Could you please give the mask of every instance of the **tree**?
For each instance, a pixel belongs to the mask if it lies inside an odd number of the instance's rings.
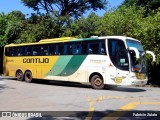
[[[6,15],[3,13],[0,14],[0,46],[4,46],[5,44],[14,43],[15,43],[17,39],[19,39],[21,31],[23,30],[24,24],[23,26],[23,22],[25,19],[25,15],[19,11],[13,11],[11,12]]]
[[[20,11],[13,11],[11,12],[7,15],[11,15],[19,19],[20,20],[25,20],[25,15]]]
[[[125,0],[122,4],[121,6],[126,6],[127,7],[131,6],[136,5],[137,9],[139,7],[144,7],[145,9],[145,14],[151,12],[153,9],[156,13],[157,10],[160,6],[160,0]]]
[[[30,8],[31,8],[39,13],[40,13],[40,10],[44,10],[47,13],[51,13],[55,15],[56,17],[61,16],[65,16],[78,17],[85,13],[87,10],[91,10],[91,9],[95,10],[100,9],[105,9],[106,5],[107,5],[107,1],[105,0],[21,0],[24,5]]]
[[[153,10],[156,11],[157,11],[157,10],[160,6],[160,0],[138,0],[137,2],[137,6],[144,7],[146,9],[146,13],[148,13]]]
[[[7,41],[5,34],[5,32],[7,24],[7,16],[3,13],[1,13],[0,16],[0,47],[4,46],[6,43],[6,39]]]
[[[18,38],[19,40],[20,34],[22,31],[24,27],[24,23],[23,23],[25,19],[25,15],[20,11],[13,11],[7,14],[7,25],[5,31],[5,35],[7,39],[7,43],[9,44],[10,43],[15,43]]]
[[[121,6],[126,6],[127,7],[131,6],[136,5],[136,3],[139,1],[137,0],[124,0]]]
[[[62,37],[62,35],[67,27],[68,28],[69,28],[68,24],[72,24],[69,22],[71,22],[69,18],[67,17],[52,17],[51,15],[45,14],[44,14],[40,16],[36,14],[32,14],[31,17],[26,20],[26,23],[25,27],[21,33],[19,41],[17,41],[18,43],[23,42],[37,42],[42,39],[53,38],[58,37]],[[63,21],[65,21],[65,25],[64,23]]]
[[[82,16],[81,18],[77,19],[71,24],[70,28],[67,28],[64,32],[63,36],[70,36],[81,37],[79,38],[84,37],[88,37],[96,35],[100,35],[101,33],[102,32],[98,30],[100,29],[98,29],[101,23],[101,17],[97,16],[96,14],[92,12],[92,13],[89,14],[87,18],[86,18]]]

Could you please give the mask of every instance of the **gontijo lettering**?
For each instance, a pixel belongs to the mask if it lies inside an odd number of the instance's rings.
[[[49,63],[49,58],[24,58],[23,61],[23,63]]]

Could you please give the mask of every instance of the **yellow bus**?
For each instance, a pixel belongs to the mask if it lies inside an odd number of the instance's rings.
[[[32,82],[32,79],[50,80],[67,81],[71,81],[83,83],[91,83],[92,87],[96,89],[103,89],[105,85],[143,85],[147,83],[147,69],[146,65],[145,56],[146,52],[144,51],[140,41],[129,37],[121,36],[111,36],[99,37],[93,36],[95,37],[78,39],[69,37],[61,38],[49,39],[41,40],[35,43],[13,44],[6,45],[4,48],[4,60],[3,67],[4,75],[9,76],[15,76],[20,81],[24,80],[27,82]],[[153,56],[153,60],[155,60],[155,55],[150,51],[146,51]]]

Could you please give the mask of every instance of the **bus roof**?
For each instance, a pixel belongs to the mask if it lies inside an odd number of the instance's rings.
[[[139,41],[135,39],[130,37],[122,36],[105,36],[101,37],[95,36],[93,36],[89,38],[81,38],[67,37],[57,38],[49,39],[45,39],[38,41],[40,42],[28,43],[14,44],[13,43],[11,44],[6,45],[6,47],[13,46],[22,46],[27,45],[25,46],[29,45],[33,45],[42,44],[47,43],[45,44],[53,43],[57,43],[70,42],[81,41],[92,40],[105,39],[114,38],[123,40],[128,39],[134,40],[135,41]]]

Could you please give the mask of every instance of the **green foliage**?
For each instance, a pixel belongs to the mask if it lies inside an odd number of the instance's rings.
[[[6,38],[5,34],[5,30],[7,25],[7,19],[6,15],[3,14],[5,13],[1,13],[0,16],[0,47],[4,46],[6,43],[7,38]]]
[[[41,39],[49,38],[50,37],[55,37],[53,36],[52,36],[53,28],[55,27],[53,23],[53,19],[48,15],[39,16],[34,14],[32,14],[32,16],[28,19],[27,19],[25,27],[23,31],[20,36],[19,40],[17,41],[18,43],[22,41],[19,41],[22,40],[24,42],[35,42],[40,40]]]
[[[133,6],[137,4],[138,0],[124,0],[121,6],[123,6],[128,7]]]
[[[155,14],[157,11],[157,10],[160,6],[160,0],[124,0],[124,1],[120,7],[123,6],[129,7],[132,6],[136,6],[137,8],[142,7],[144,7],[145,11],[145,15],[149,13],[154,10]]]
[[[40,13],[40,10],[42,10],[46,11],[47,15],[49,13],[53,14],[57,17],[59,16],[63,16],[78,17],[85,13],[87,10],[91,10],[91,9],[95,10],[100,9],[105,9],[106,4],[107,4],[106,0],[21,0],[24,5],[28,7],[33,9],[34,10],[38,12],[36,13]]]
[[[0,29],[1,27],[0,32],[0,47],[6,45],[4,44],[14,43],[16,39],[18,39],[21,32],[23,28],[23,20],[25,19],[25,15],[24,15],[19,11],[11,11],[13,12],[6,14],[8,15],[4,15],[4,13],[1,13],[0,16]]]
[[[71,26],[70,31],[72,34],[72,36],[81,37],[89,37],[95,35],[100,35],[102,34],[101,31],[98,30],[99,27],[101,23],[101,17],[97,16],[95,13],[91,13],[87,18],[82,17],[74,21],[74,22]]]
[[[104,32],[103,36],[104,35],[123,35],[135,37],[137,36],[136,33],[136,32],[139,28],[140,26],[140,22],[141,22],[143,18],[142,19],[143,14],[143,10],[136,11],[135,7],[125,8],[127,7],[121,7],[121,8],[115,11],[111,11],[106,13],[103,18],[103,20],[101,26],[101,30],[105,31]]]

